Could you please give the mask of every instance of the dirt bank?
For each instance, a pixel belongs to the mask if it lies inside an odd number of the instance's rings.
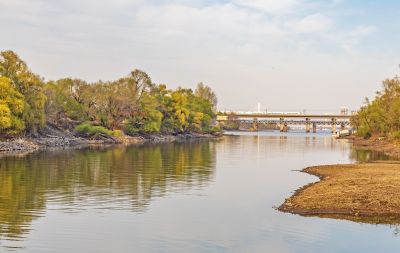
[[[400,224],[400,164],[397,162],[390,162],[386,161],[382,162],[359,164],[343,165],[332,165],[309,167],[302,171],[319,177],[321,181],[304,186],[296,191],[294,195],[286,200],[278,209],[281,211],[308,216],[314,216],[344,219],[361,222],[372,223]]]
[[[400,158],[400,143],[398,140],[394,140],[386,138],[378,137],[372,137],[368,139],[360,138],[362,137],[360,137],[350,136],[345,139],[349,139],[353,144],[356,148],[361,149],[369,150],[379,152],[391,157],[396,158]]]

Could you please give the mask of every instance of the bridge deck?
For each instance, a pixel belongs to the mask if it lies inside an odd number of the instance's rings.
[[[340,119],[350,119],[352,115],[341,115],[339,114],[335,115],[315,114],[270,114],[267,113],[263,114],[227,114],[222,116],[231,116],[239,118],[290,118],[299,118],[320,119],[333,119],[331,118]]]

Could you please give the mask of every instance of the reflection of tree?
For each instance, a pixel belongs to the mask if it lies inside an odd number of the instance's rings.
[[[43,185],[43,173],[26,169],[26,164],[18,158],[11,158],[0,161],[0,236],[4,234],[10,237],[13,237],[23,233],[29,229],[25,226],[30,223],[36,216],[40,215],[39,212],[32,213],[31,210],[42,210],[45,206],[45,201],[41,192],[41,185]],[[28,181],[27,178],[31,178]]]
[[[128,208],[134,211],[144,211],[152,198],[163,196],[168,192],[188,189],[203,186],[212,179],[215,165],[215,150],[212,142],[204,141],[195,142],[173,143],[161,145],[145,145],[140,147],[96,148],[81,150],[71,150],[36,153],[25,157],[7,157],[0,159],[0,236],[13,237],[18,237],[29,231],[30,222],[44,211],[47,203],[55,203],[66,209],[86,207],[101,208]]]
[[[366,162],[380,160],[388,160],[391,158],[390,157],[381,152],[378,152],[365,149],[355,148],[353,147],[350,154],[350,158],[359,162]]]

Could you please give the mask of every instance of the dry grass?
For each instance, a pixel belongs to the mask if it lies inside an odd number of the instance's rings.
[[[306,186],[300,189],[281,206],[279,210],[292,213],[309,216],[316,216],[347,219],[357,221],[373,223],[400,223],[400,163],[381,162],[383,163],[374,163],[343,165],[334,165],[310,167],[303,170],[303,171],[320,177],[321,181]]]

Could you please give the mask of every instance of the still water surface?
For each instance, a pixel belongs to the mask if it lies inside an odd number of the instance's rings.
[[[4,157],[0,159],[0,252],[35,252],[39,253],[76,252],[281,252],[399,252],[400,246],[399,229],[393,226],[360,224],[347,221],[304,217],[277,212],[273,207],[278,206],[297,188],[317,179],[309,175],[295,171],[311,165],[355,162],[373,158],[372,154],[353,150],[346,141],[333,140],[328,134],[314,134],[261,132],[257,133],[235,133],[220,140],[209,140],[139,146],[39,152],[25,156]]]

